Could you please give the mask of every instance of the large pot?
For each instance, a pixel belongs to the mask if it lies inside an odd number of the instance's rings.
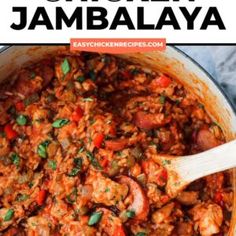
[[[205,105],[205,107],[212,119],[221,125],[227,141],[229,141],[236,138],[236,114],[230,102],[222,91],[212,79],[210,75],[206,72],[196,63],[187,56],[177,49],[173,47],[167,47],[166,52],[157,52],[128,54],[118,55],[118,56],[152,69],[161,71],[171,76],[179,81],[196,94],[201,102]],[[13,46],[9,47],[6,47],[1,50],[0,57],[0,82],[7,78],[9,79],[13,78],[12,73],[23,65],[38,61],[49,54],[54,54],[61,50],[65,50],[66,46]],[[234,190],[234,204],[230,230],[228,236],[236,236],[236,169],[233,170],[231,170],[232,174],[232,182]]]

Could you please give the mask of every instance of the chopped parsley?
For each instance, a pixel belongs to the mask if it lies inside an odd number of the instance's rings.
[[[67,58],[65,58],[61,65],[62,73],[63,71],[64,76],[69,73],[71,69],[70,66],[69,62]]]
[[[66,199],[68,202],[68,203],[72,204],[76,201],[77,197],[77,188],[74,188],[71,194],[67,195]]]
[[[163,166],[171,164],[171,161],[169,160],[163,160],[162,163]]]
[[[66,125],[70,122],[68,119],[57,119],[57,120],[53,122],[52,127],[56,128],[60,128]]]
[[[14,210],[13,209],[9,209],[4,217],[3,221],[4,220],[5,221],[9,221],[13,218],[14,214]]]
[[[73,177],[77,176],[80,171],[80,169],[78,168],[73,168],[68,174],[69,177]]]
[[[54,160],[48,160],[48,167],[52,169],[52,170],[56,170],[57,168],[57,162]]]
[[[83,101],[88,102],[93,102],[94,101],[93,98],[87,97],[89,98],[83,98]]]
[[[31,72],[30,79],[35,79],[36,75],[36,73],[35,72]]]
[[[94,71],[95,70],[90,70],[89,73],[89,75],[92,81],[95,81],[96,79],[96,75]]]
[[[16,123],[20,126],[22,126],[26,125],[27,121],[27,117],[23,115],[19,115],[16,119]]]
[[[139,232],[134,236],[145,236],[148,235],[144,232]]]
[[[25,194],[19,194],[21,195],[17,196],[17,201],[20,202],[27,200],[29,197],[29,195]]]
[[[97,211],[99,212],[93,212],[90,217],[88,223],[89,226],[94,226],[95,225],[101,220],[103,213],[102,211]]]
[[[42,158],[47,158],[47,148],[50,143],[50,142],[51,141],[47,140],[45,141],[40,144],[39,145],[37,151],[38,155]]]
[[[77,79],[78,82],[82,83],[86,80],[84,76],[79,76]]]
[[[20,158],[18,154],[14,153],[11,155],[11,160],[14,165],[18,167],[20,163]]]
[[[166,96],[164,96],[163,93],[160,97],[160,100],[159,100],[162,105],[164,105],[166,100]]]
[[[110,190],[111,189],[107,188],[106,187],[105,192],[110,192]]]
[[[127,210],[126,212],[126,216],[129,218],[134,218],[135,216],[135,211],[131,210]]]
[[[87,151],[86,155],[88,158],[90,162],[96,169],[101,170],[102,170],[102,168],[99,162],[98,161],[91,152]]]

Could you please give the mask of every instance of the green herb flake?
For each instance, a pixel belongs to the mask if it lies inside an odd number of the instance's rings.
[[[14,153],[11,155],[11,159],[12,163],[18,167],[20,163],[20,158],[18,154]]]
[[[139,232],[134,236],[145,236],[148,235],[144,232]]]
[[[216,122],[212,122],[213,123],[210,125],[214,126],[218,126],[221,130],[221,126]]]
[[[48,160],[48,167],[52,169],[52,170],[56,170],[57,168],[57,162],[54,160]]]
[[[88,224],[90,226],[94,226],[95,225],[101,220],[103,213],[102,211],[98,211],[100,212],[96,212],[92,213],[89,219]]]
[[[83,101],[88,102],[93,102],[94,101],[93,98],[87,97],[89,98],[83,98]]]
[[[117,154],[119,157],[122,156],[122,151],[118,151]]]
[[[139,69],[137,68],[135,68],[130,71],[132,75],[136,75],[139,74]]]
[[[80,169],[78,168],[73,168],[68,174],[69,177],[73,177],[77,176],[80,171]]]
[[[93,118],[89,120],[90,125],[92,125],[96,122],[95,119],[93,119]]]
[[[29,195],[25,194],[19,194],[21,195],[17,196],[17,201],[20,202],[27,200],[29,197]]]
[[[30,79],[33,79],[31,80],[35,79],[36,75],[36,73],[35,72],[31,72]]]
[[[3,221],[4,220],[5,221],[9,221],[13,218],[14,214],[14,210],[13,209],[9,209],[4,217]]]
[[[47,158],[47,148],[50,143],[50,142],[51,141],[47,140],[45,141],[40,144],[39,145],[37,151],[38,155],[42,158]]]
[[[160,102],[163,106],[164,105],[166,100],[166,96],[162,95],[160,97]]]
[[[200,103],[198,105],[199,108],[204,109],[204,105]]]
[[[163,166],[171,164],[171,161],[169,160],[163,160],[162,163]]]
[[[98,161],[91,152],[87,151],[86,155],[91,163],[96,169],[101,170],[102,170],[102,168],[99,162]]]
[[[177,105],[181,104],[180,103],[180,100],[176,100],[175,103]]]
[[[66,125],[70,122],[68,119],[59,119],[55,121],[54,121],[52,125],[52,127],[56,128],[60,128]]]
[[[135,215],[135,211],[131,210],[127,210],[126,212],[126,216],[129,218],[133,218]]]
[[[66,198],[68,202],[68,203],[72,204],[76,201],[77,197],[77,190],[75,187],[72,192],[72,193],[67,196],[66,197]]]
[[[75,158],[74,161],[73,161],[76,167],[81,170],[82,168],[82,159],[80,158]]]
[[[89,75],[92,81],[95,81],[96,79],[96,75],[94,71],[92,70],[90,70],[89,73]]]
[[[32,188],[34,184],[35,183],[31,182],[28,184],[29,188]]]
[[[107,188],[105,190],[106,194],[108,192],[110,192],[110,190],[111,189]]]
[[[78,152],[79,154],[83,152],[85,149],[84,147],[81,147]]]
[[[19,115],[16,119],[16,123],[20,126],[22,126],[26,125],[27,121],[27,117],[23,115]]]
[[[64,75],[68,74],[70,71],[71,70],[69,62],[67,58],[66,57],[61,65],[61,68]]]
[[[84,76],[79,76],[77,79],[78,82],[82,83],[86,80]]]

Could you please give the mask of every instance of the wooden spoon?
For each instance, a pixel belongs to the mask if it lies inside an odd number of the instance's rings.
[[[184,188],[192,182],[202,177],[232,168],[236,167],[236,140],[227,143],[219,146],[204,152],[192,155],[176,157],[168,155],[153,155],[152,157],[154,161],[161,165],[165,167],[168,173],[168,179],[166,187],[166,191],[168,195],[172,198],[176,197]]]

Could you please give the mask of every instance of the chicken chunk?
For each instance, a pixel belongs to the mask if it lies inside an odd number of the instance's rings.
[[[220,206],[216,204],[199,204],[190,210],[190,214],[194,215],[193,216],[193,220],[198,223],[200,232],[202,236],[210,236],[214,234],[216,234],[220,232],[220,227],[223,221],[223,214],[222,210]]]
[[[106,233],[106,235],[110,236],[121,235],[125,235],[121,220],[119,217],[115,216],[113,212],[104,208],[100,208],[96,210],[99,211],[101,211],[103,213],[102,218],[99,224],[99,228],[101,231]]]
[[[99,174],[90,175],[88,179],[87,180],[87,184],[91,184],[93,188],[92,199],[95,203],[100,203],[105,205],[108,206],[116,205],[116,204],[124,199],[128,193],[128,187],[126,184],[118,183],[115,182],[110,179],[103,176],[99,173]]]
[[[187,205],[193,205],[197,203],[198,197],[198,192],[190,191],[186,192],[188,191],[183,191],[185,192],[181,192],[178,196],[177,199],[181,204],[189,206]]]
[[[173,210],[175,205],[174,202],[171,202],[160,209],[156,211],[152,214],[152,219],[153,223],[157,224],[161,224],[162,223],[171,215],[172,211]]]
[[[187,222],[179,222],[177,226],[177,234],[180,236],[192,236],[193,234],[193,227],[191,223]]]

